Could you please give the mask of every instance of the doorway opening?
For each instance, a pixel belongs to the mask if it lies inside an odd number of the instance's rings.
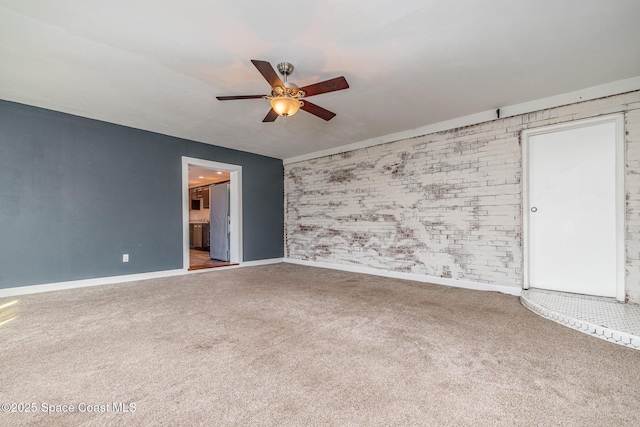
[[[182,157],[183,219],[183,270],[198,270],[224,266],[237,265],[242,262],[242,201],[241,186],[242,166],[234,165],[187,157]]]

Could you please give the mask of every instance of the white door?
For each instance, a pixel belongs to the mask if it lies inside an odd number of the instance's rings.
[[[524,133],[525,193],[525,287],[530,287],[583,294],[621,298],[620,287],[622,282],[622,299],[624,296],[623,271],[621,243],[621,227],[620,172],[622,122],[620,116],[609,116],[608,118],[592,120],[551,128],[528,131]]]
[[[214,184],[210,186],[210,258],[223,261],[229,262],[230,258],[229,249],[229,184]]]

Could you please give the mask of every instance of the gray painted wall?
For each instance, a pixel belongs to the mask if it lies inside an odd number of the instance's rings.
[[[0,288],[5,288],[182,268],[182,229],[181,158],[186,156],[243,166],[243,241],[245,261],[283,257],[283,166],[281,160],[252,154],[0,100]],[[122,263],[122,253],[130,253],[130,263]]]

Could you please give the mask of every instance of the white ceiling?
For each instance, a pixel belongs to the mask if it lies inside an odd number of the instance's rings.
[[[640,0],[494,0],[298,1],[290,2],[191,0],[174,1],[142,0],[0,0],[0,98],[208,143],[285,159],[433,124],[489,110],[640,76]],[[347,90],[320,95],[309,100],[338,114],[329,123],[303,111],[283,122],[261,123],[270,107],[265,99],[217,102],[215,95],[267,94],[270,87],[251,63],[250,59],[293,63],[296,69],[289,80],[301,86],[344,75],[351,86]]]
[[[191,188],[227,181],[230,179],[230,174],[227,172],[220,171],[189,165],[188,170],[188,186]]]

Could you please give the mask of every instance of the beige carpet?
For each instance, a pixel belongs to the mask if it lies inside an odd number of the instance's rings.
[[[0,401],[36,404],[37,413],[0,413],[0,425],[142,425],[186,426],[191,425],[335,425],[497,425],[640,426],[640,352],[590,337],[537,316],[523,307],[515,297],[286,264],[199,273],[181,277],[30,295],[19,298],[17,319],[0,327]],[[74,405],[74,413],[42,414],[43,405]],[[79,412],[79,405],[105,405],[106,413]],[[126,405],[135,403],[135,412],[115,412],[113,403]]]

